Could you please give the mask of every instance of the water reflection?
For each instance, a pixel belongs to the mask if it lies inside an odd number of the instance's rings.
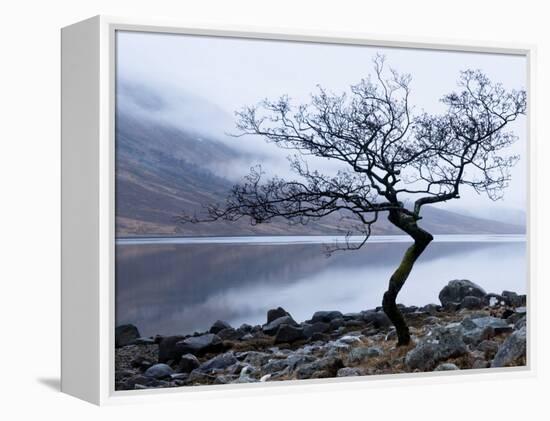
[[[399,242],[373,242],[358,251],[338,252],[327,258],[322,244],[252,244],[248,243],[228,244],[166,244],[157,242],[140,244],[118,244],[116,248],[116,324],[135,323],[143,335],[185,333],[207,329],[215,319],[223,319],[234,325],[264,323],[267,309],[281,305],[298,320],[308,319],[315,310],[336,309],[345,312],[358,311],[379,305],[389,277],[399,261],[408,244]],[[475,237],[474,241],[434,242],[416,264],[409,280],[400,294],[400,301],[409,305],[436,302],[439,290],[450,280],[460,278],[471,279],[489,291],[500,292],[505,289],[526,293],[526,275],[525,242],[484,240]]]

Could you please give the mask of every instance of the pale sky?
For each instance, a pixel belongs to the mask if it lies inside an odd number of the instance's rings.
[[[117,32],[117,80],[131,82],[157,91],[172,104],[164,117],[174,124],[202,128],[223,138],[224,132],[233,131],[233,112],[247,105],[253,105],[265,98],[275,99],[287,93],[295,104],[307,102],[318,84],[330,91],[340,94],[372,72],[372,59],[378,53],[385,55],[387,65],[402,73],[412,74],[410,102],[418,109],[434,112],[443,111],[439,98],[455,89],[459,71],[467,69],[481,69],[495,82],[501,82],[506,88],[525,89],[527,85],[526,58],[519,56],[396,48],[390,48],[244,39],[135,32]],[[526,118],[522,118],[511,127],[520,138],[509,151],[522,157],[512,172],[512,180],[503,200],[496,205],[525,210],[526,204]],[[246,151],[258,151],[273,157],[274,168],[278,168],[288,151],[282,151],[258,138],[248,139],[229,138],[224,140]],[[489,210],[496,207],[491,201],[472,192],[463,192],[460,200],[453,204],[457,208],[467,208],[472,205]],[[209,102],[224,117],[212,122],[210,108],[201,117],[201,112]],[[183,100],[176,99],[181,95]]]

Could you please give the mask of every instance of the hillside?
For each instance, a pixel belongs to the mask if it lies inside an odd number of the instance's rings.
[[[174,217],[183,212],[189,213],[200,212],[203,205],[222,201],[233,183],[215,174],[215,166],[240,161],[244,157],[253,162],[255,158],[248,156],[207,135],[191,130],[186,130],[169,125],[162,120],[144,117],[147,113],[135,112],[136,108],[122,102],[118,109],[116,123],[116,237],[169,235],[188,236],[211,235],[303,235],[342,234],[339,216],[333,215],[306,225],[290,225],[285,221],[275,221],[271,223],[253,226],[245,219],[235,222],[222,221],[205,224],[177,224]],[[459,234],[524,233],[524,227],[467,216],[434,208],[425,208],[421,225],[434,234]],[[383,217],[373,228],[373,234],[396,234],[401,233]],[[155,101],[146,101],[147,108]]]

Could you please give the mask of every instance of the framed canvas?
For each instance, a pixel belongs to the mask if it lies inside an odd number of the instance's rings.
[[[62,29],[62,391],[97,404],[150,399],[189,399],[194,396],[280,392],[336,387],[371,387],[381,381],[397,383],[450,381],[465,376],[519,376],[534,372],[530,332],[534,280],[530,277],[532,233],[531,193],[532,47],[446,41],[393,39],[353,34],[330,34],[259,28],[185,26],[98,16]]]

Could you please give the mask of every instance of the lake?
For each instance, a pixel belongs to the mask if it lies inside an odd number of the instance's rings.
[[[207,330],[216,319],[225,320],[235,327],[243,323],[265,324],[267,309],[283,306],[298,321],[307,320],[316,310],[338,310],[344,312],[355,312],[379,306],[389,278],[411,240],[406,236],[374,236],[358,251],[338,251],[327,257],[326,246],[344,238],[322,236],[256,236],[250,237],[145,238],[116,239],[116,324],[131,323],[136,325],[143,336],[158,334],[183,334]],[[527,282],[526,242],[524,235],[438,235],[417,262],[397,301],[407,305],[438,303],[438,292],[451,279],[468,279],[482,286],[486,291],[499,293],[506,289],[526,294]],[[360,241],[359,237],[351,237],[350,242]]]

